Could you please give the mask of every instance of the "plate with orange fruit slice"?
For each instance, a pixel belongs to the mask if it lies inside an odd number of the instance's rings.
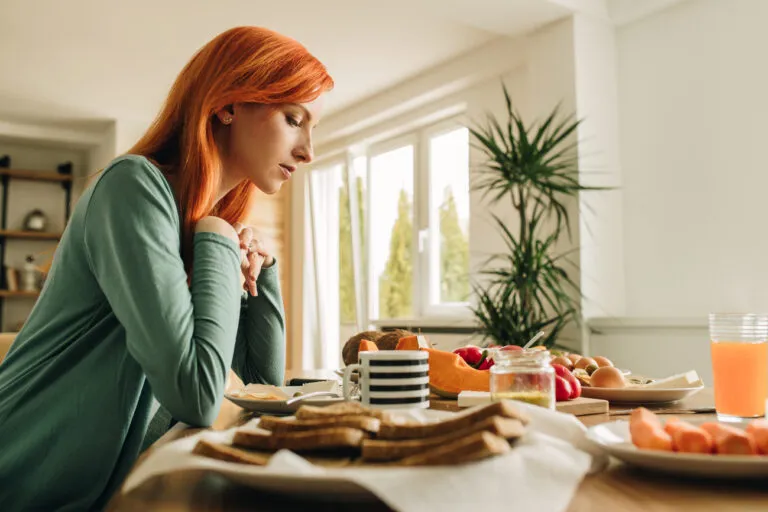
[[[711,421],[683,421],[672,416],[662,422],[658,415],[641,407],[632,411],[629,421],[618,421],[596,425],[588,430],[587,437],[616,458],[630,465],[649,470],[672,474],[676,476],[709,477],[724,479],[765,479],[768,475],[768,420],[758,419],[738,424],[730,424]]]

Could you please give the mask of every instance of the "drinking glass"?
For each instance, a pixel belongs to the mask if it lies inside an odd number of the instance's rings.
[[[768,315],[758,314],[713,313],[709,315],[709,326],[716,412],[720,421],[741,421],[746,418],[763,417],[766,412],[766,401],[768,397]]]

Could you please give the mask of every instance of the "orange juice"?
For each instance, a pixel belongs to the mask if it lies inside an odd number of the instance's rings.
[[[766,409],[766,400],[768,396],[768,342],[751,343],[747,342],[713,341],[711,345],[715,400],[715,406],[718,414],[740,417],[751,417],[764,416]]]

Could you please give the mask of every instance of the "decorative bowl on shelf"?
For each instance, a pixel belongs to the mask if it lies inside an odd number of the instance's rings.
[[[40,209],[35,209],[27,214],[24,221],[24,229],[27,231],[42,232],[46,229],[48,222],[46,215]]]

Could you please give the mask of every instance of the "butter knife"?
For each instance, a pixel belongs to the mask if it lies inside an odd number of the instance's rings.
[[[700,407],[698,408],[677,409],[671,408],[655,409],[649,408],[654,414],[711,414],[716,412],[715,407]],[[609,411],[609,415],[613,416],[616,415],[628,415],[635,409],[622,409],[618,410],[613,410]]]

